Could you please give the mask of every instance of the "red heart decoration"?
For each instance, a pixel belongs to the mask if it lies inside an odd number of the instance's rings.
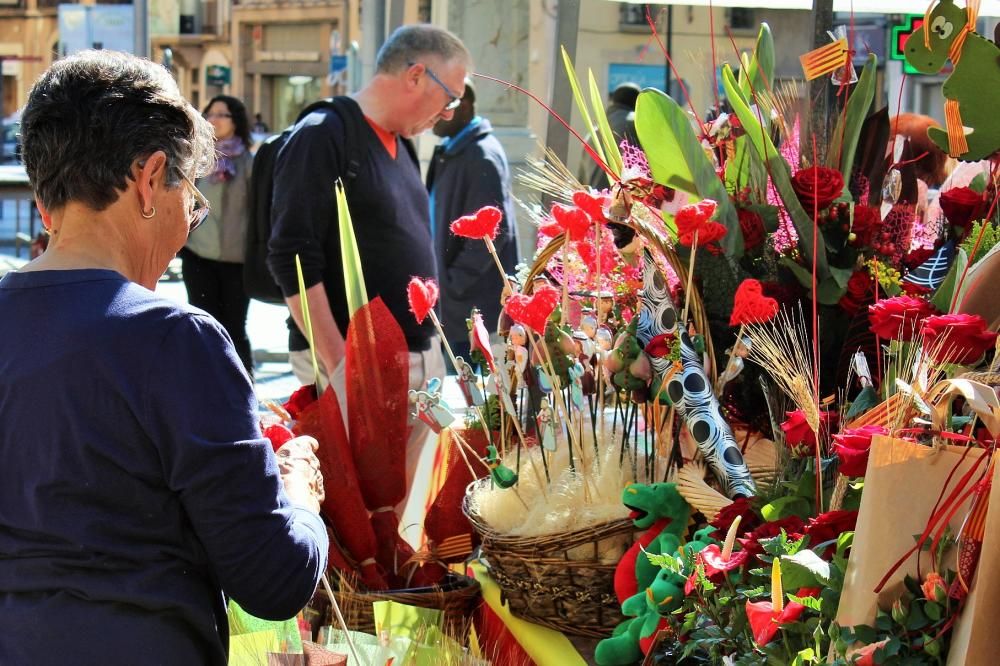
[[[779,307],[777,301],[773,298],[764,296],[761,283],[754,279],[746,279],[739,286],[735,293],[734,302],[730,323],[731,326],[739,326],[747,324],[762,323],[770,320],[777,314]]]
[[[439,289],[437,284],[433,279],[422,280],[416,277],[412,277],[408,285],[408,299],[411,311],[415,316],[418,324],[423,323],[429,312],[433,309],[437,302],[439,294]]]
[[[546,323],[560,301],[560,291],[549,285],[544,285],[534,292],[531,297],[520,294],[512,295],[506,302],[505,309],[513,321],[528,327],[540,334],[544,333]]]
[[[582,191],[578,191],[573,194],[572,200],[575,205],[586,212],[594,221],[605,222],[606,218],[604,213],[604,209],[609,203],[609,197],[605,196],[595,195]]]
[[[579,208],[566,206],[559,204],[554,204],[551,209],[551,213],[556,222],[563,230],[571,241],[576,241],[583,240],[591,226],[592,222],[588,214]]]
[[[724,236],[727,230],[724,225],[710,221],[717,208],[717,203],[710,199],[705,199],[697,203],[684,206],[676,213],[675,222],[677,226],[679,243],[686,246],[691,246],[697,234],[697,246],[703,246],[718,240]]]
[[[493,206],[485,206],[472,215],[463,216],[451,223],[450,228],[455,235],[473,239],[483,239],[487,237],[491,240],[495,240],[503,214],[501,210]]]

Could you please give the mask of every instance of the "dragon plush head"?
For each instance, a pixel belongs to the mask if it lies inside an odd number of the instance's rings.
[[[622,502],[631,511],[630,516],[636,529],[647,529],[660,519],[669,518],[672,523],[679,523],[686,527],[686,522],[689,516],[689,506],[676,489],[676,483],[665,483],[643,484],[634,483],[628,485],[622,492]]]
[[[905,57],[908,63],[923,74],[934,74],[940,71],[949,57],[957,41],[963,39],[967,33],[975,29],[975,25],[969,26],[969,16],[966,9],[955,4],[954,0],[941,0],[927,15],[922,26],[913,31],[905,44]]]

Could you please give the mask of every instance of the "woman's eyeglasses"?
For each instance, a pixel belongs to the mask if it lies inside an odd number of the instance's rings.
[[[431,80],[443,89],[451,100],[444,107],[444,111],[454,111],[461,103],[462,99],[462,95],[457,95],[435,75],[433,71],[428,66],[423,65],[425,71]],[[407,65],[411,67],[417,63],[411,62]]]
[[[191,209],[188,214],[189,228],[189,233],[192,232],[202,224],[210,211],[210,205],[207,199],[186,175],[181,172],[181,178],[192,194],[193,202]]]

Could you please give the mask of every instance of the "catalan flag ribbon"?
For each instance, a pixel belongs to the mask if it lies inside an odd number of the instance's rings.
[[[800,56],[800,60],[806,79],[811,81],[822,76],[831,74],[847,65],[849,57],[848,43],[846,37],[838,40]]]

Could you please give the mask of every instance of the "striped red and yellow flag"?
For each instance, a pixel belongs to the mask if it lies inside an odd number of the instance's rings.
[[[831,74],[847,65],[849,54],[847,39],[842,38],[834,42],[811,51],[801,56],[800,60],[806,79],[811,81],[822,76]]]

